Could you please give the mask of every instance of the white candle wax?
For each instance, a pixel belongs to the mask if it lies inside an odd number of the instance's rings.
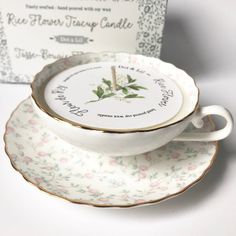
[[[45,99],[48,105],[55,113],[69,121],[85,127],[102,130],[117,131],[124,131],[129,130],[134,131],[147,129],[151,127],[155,127],[173,118],[180,111],[183,101],[182,93],[176,83],[169,78],[158,71],[148,67],[143,67],[133,64],[126,64],[110,62],[99,62],[86,64],[73,67],[60,73],[51,79],[46,86],[44,93]],[[114,89],[114,72],[115,75],[116,89]]]

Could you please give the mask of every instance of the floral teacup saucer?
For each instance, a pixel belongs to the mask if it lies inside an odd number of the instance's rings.
[[[76,203],[85,204],[102,207],[128,207],[156,203],[182,193],[203,178],[212,165],[215,159],[218,147],[216,142],[172,142],[155,151],[140,155],[125,157],[112,157],[84,151],[67,143],[45,128],[38,117],[34,112],[29,98],[21,103],[13,113],[6,126],[6,132],[4,137],[6,152],[10,159],[12,166],[27,180],[40,189],[46,192]],[[202,130],[209,130],[214,129],[214,125],[209,119]]]

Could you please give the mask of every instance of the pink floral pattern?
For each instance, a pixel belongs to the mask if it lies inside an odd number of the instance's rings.
[[[30,99],[27,99],[20,104],[8,122],[5,136],[6,150],[13,165],[26,179],[45,191],[72,201],[100,206],[125,206],[138,205],[158,201],[180,192],[187,187],[190,186],[204,175],[213,162],[217,147],[217,143],[197,142],[172,142],[155,151],[136,156],[126,157],[110,157],[99,154],[89,153],[71,145],[58,138],[41,124],[40,120],[32,109]],[[213,127],[210,122],[206,120],[204,130],[209,130]]]

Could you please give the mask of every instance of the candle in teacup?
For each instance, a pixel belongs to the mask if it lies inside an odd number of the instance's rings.
[[[177,141],[214,141],[222,139],[229,135],[233,126],[233,121],[229,112],[222,107],[216,105],[205,107],[199,107],[199,91],[193,79],[183,71],[170,64],[163,62],[158,59],[123,53],[88,53],[59,60],[52,64],[47,66],[39,73],[35,77],[32,87],[32,101],[37,113],[48,128],[64,140],[80,148],[113,156],[135,155],[156,149],[173,140]],[[183,132],[191,122],[199,129],[204,123],[202,118],[210,114],[222,116],[226,121],[226,126],[220,130],[205,132],[201,131]]]
[[[78,65],[62,72],[53,77],[46,86],[45,91],[45,98],[49,107],[59,115],[65,119],[85,127],[99,130],[123,132],[128,130],[133,131],[148,129],[159,125],[173,118],[179,111],[182,105],[182,95],[181,91],[174,81],[162,74],[158,71],[148,67],[142,67],[133,63],[121,63],[107,62],[101,62]]]

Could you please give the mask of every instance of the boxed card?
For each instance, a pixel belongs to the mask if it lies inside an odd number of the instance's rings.
[[[78,54],[85,52],[98,52],[102,51],[125,52],[141,54],[154,57],[159,57],[160,53],[162,37],[162,33],[164,25],[167,0],[49,0],[9,0],[0,2],[0,82],[26,83],[31,82],[34,76],[43,66],[60,58]]]

